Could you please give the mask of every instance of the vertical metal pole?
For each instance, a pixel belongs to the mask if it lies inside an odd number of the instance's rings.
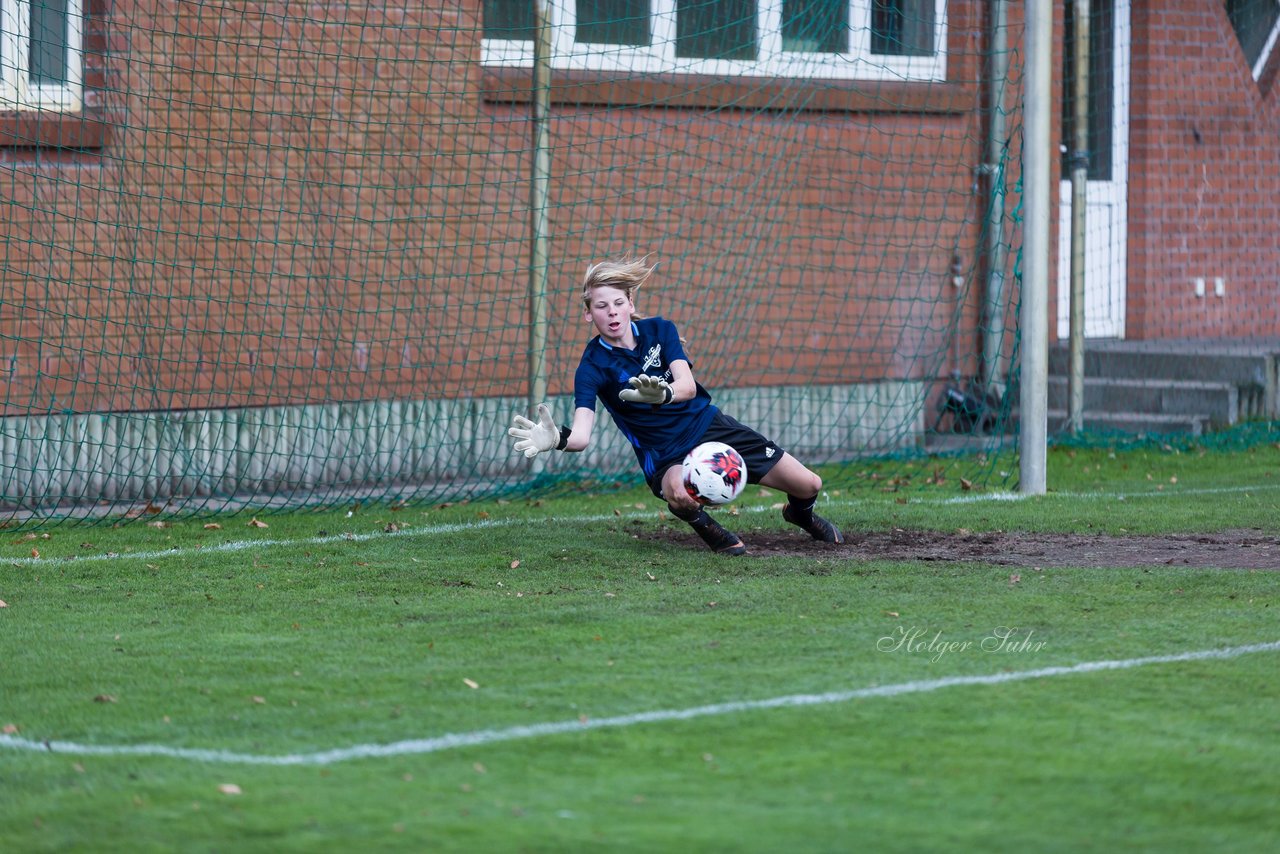
[[[1007,153],[1006,128],[1004,113],[1009,61],[1007,42],[1007,0],[993,0],[990,15],[988,78],[988,117],[986,162],[983,169],[988,181],[988,199],[986,257],[986,279],[981,378],[985,388],[995,391],[1003,397],[1005,376],[1003,361],[1005,341],[1005,272],[1006,254],[1004,241],[1005,196],[1003,168]]]
[[[1026,65],[1024,101],[1024,256],[1020,314],[1021,339],[1020,430],[1020,492],[1031,495],[1045,494],[1046,489],[1047,434],[1048,292],[1051,157],[1054,153],[1050,132],[1053,31],[1052,0],[1025,0],[1025,49]]]
[[[1088,113],[1089,103],[1090,0],[1073,0],[1074,69],[1073,136],[1071,143],[1071,188],[1069,341],[1068,404],[1068,428],[1073,435],[1079,433],[1083,427],[1084,393],[1084,366],[1087,193],[1089,153]]]
[[[547,210],[550,175],[549,122],[551,77],[550,68],[552,37],[549,0],[535,0],[536,29],[532,89],[532,163],[530,183],[530,233],[529,300],[528,405],[530,413],[546,399],[547,389],[545,354],[547,335],[548,216]]]

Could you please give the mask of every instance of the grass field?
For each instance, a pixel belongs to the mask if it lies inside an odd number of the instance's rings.
[[[219,518],[7,529],[0,546],[0,849],[11,851],[842,851],[1273,851],[1280,845],[1280,574],[1274,570],[1049,563],[1016,571],[994,563],[865,560],[855,548],[731,560],[670,543],[658,501],[640,490],[434,507],[371,506],[316,512],[229,515]],[[1280,533],[1280,447],[1235,452],[1051,450],[1048,496],[1018,500],[936,478],[928,461],[829,481],[822,511],[851,533],[883,530],[1067,532],[1127,537],[1243,531],[1271,541]],[[770,496],[752,487],[727,522],[745,537],[790,534]]]

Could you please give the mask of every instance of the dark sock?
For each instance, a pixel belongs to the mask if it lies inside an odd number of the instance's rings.
[[[688,523],[696,528],[700,528],[704,527],[712,521],[711,519],[701,507],[693,510],[680,509],[668,504],[668,508],[674,516]]]
[[[817,496],[806,498],[800,498],[796,496],[788,494],[788,506],[790,510],[790,514],[795,522],[802,524],[808,522],[811,518],[816,504]]]

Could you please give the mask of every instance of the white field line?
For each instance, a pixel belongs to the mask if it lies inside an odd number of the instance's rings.
[[[526,518],[506,518],[417,526],[390,533],[383,531],[307,537],[292,540],[274,538],[230,541],[192,548],[61,556],[57,557],[16,557],[2,561],[14,567],[61,565],[86,562],[127,560],[157,560],[167,558],[268,549],[280,546],[318,546],[352,542],[362,542],[387,537],[407,537],[412,538],[525,524],[536,524],[538,520]],[[1128,493],[1051,493],[1037,498],[1072,498],[1125,500],[1187,495],[1260,492],[1280,488],[1280,484],[1268,485]],[[994,492],[977,495],[937,498],[925,496],[911,499],[918,503],[958,504],[1025,500],[1030,497],[1016,493]],[[570,523],[587,523],[654,518],[661,508],[645,512],[551,516],[546,519]],[[855,508],[871,503],[866,501],[826,500],[821,506]],[[739,508],[741,513],[774,512],[772,507],[752,506]]]
[[[855,700],[931,692],[951,687],[982,686],[1183,662],[1235,658],[1254,653],[1280,651],[1280,641],[1216,649],[1120,660],[1101,661],[987,675],[957,676],[819,694],[796,694],[758,700],[738,701],[680,709],[650,711],[597,719],[579,719],[441,735],[433,738],[404,740],[386,744],[368,744],[308,753],[265,755],[149,744],[133,745],[90,745],[61,741],[38,741],[0,734],[0,748],[81,756],[151,756],[211,763],[268,766],[321,766],[361,759],[421,755],[460,748],[610,728],[624,728],[642,724],[663,723],[755,711],[834,704]]]
[[[1019,501],[1031,498],[1058,498],[1104,500],[1109,499],[1119,501],[1146,498],[1165,498],[1198,495],[1241,494],[1272,491],[1280,489],[1280,484],[1260,484],[1251,486],[1216,487],[1188,489],[1154,490],[1126,493],[1086,492],[1051,492],[1041,496],[1029,496],[1012,492],[996,492],[937,499],[923,498],[921,503],[934,500],[942,504],[961,504],[1006,501]]]

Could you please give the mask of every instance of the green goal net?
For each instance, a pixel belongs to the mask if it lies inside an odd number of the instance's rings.
[[[287,507],[352,500],[445,501],[575,482],[639,481],[631,451],[603,417],[587,453],[555,457],[536,469],[509,448],[510,415],[545,399],[563,424],[572,415],[571,374],[591,331],[579,304],[581,274],[591,261],[627,254],[647,256],[659,265],[637,308],[678,322],[697,375],[723,410],[768,434],[808,463],[830,466],[829,484],[855,477],[867,456],[909,457],[967,449],[965,476],[986,484],[1010,476],[987,462],[1014,443],[1021,77],[1019,5],[996,21],[987,4],[918,0],[555,0],[456,0],[442,4],[5,0],[0,181],[6,216],[0,235],[0,512],[9,517],[204,512],[240,505]]]

